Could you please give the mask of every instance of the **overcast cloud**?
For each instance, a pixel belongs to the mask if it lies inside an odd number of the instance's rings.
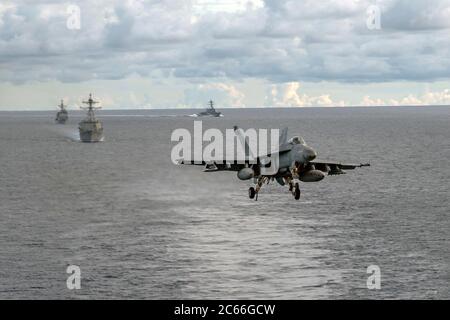
[[[450,104],[447,84],[450,79],[450,1],[446,0],[371,0],[303,0],[228,1],[148,0],[113,0],[47,1],[3,0],[0,4],[0,84],[1,95],[10,97],[0,100],[0,107],[11,105],[14,97],[5,89],[18,88],[33,88],[32,84],[50,83],[47,101],[51,101],[54,83],[79,84],[90,82],[91,87],[102,81],[124,81],[129,78],[146,79],[152,84],[173,85],[180,93],[177,101],[169,101],[173,105],[197,106],[201,101],[217,97],[221,104],[236,107],[263,105],[286,106],[326,106],[356,104]],[[378,87],[383,83],[404,83],[405,90],[397,96],[377,90],[365,92],[361,99],[350,92],[354,84]],[[128,90],[137,98],[130,106],[163,105],[163,97],[145,95],[145,88]],[[381,12],[381,29],[370,30],[367,26],[367,9],[372,5],[377,5]],[[81,9],[81,29],[71,30],[66,26],[71,15],[67,10],[73,3]],[[410,83],[428,83],[445,83],[427,92],[416,92]],[[315,83],[324,90],[314,95],[302,91],[303,83]],[[349,94],[342,93],[337,97],[331,96],[333,84],[349,87]],[[250,99],[248,90],[261,90],[261,100]],[[106,89],[101,93],[106,96],[114,94]],[[111,100],[111,107],[121,102]]]

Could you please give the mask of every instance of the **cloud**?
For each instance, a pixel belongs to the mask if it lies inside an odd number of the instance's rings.
[[[371,98],[371,97],[367,95],[365,96],[364,96],[360,104],[362,106],[385,106],[386,104],[386,103],[383,99],[377,98]]]
[[[81,30],[67,30],[67,5],[58,1],[41,1],[7,0],[0,7],[0,81],[17,83],[52,80],[75,82],[96,79],[122,79],[135,74],[153,78],[185,78],[206,82],[219,78],[238,80],[249,78],[265,79],[275,83],[302,81],[331,81],[340,82],[431,81],[450,78],[450,44],[448,40],[450,25],[450,2],[442,0],[421,1],[389,0],[377,1],[382,13],[382,30],[368,30],[366,26],[366,9],[374,2],[369,0],[331,0],[317,1],[271,0],[246,2],[242,1],[227,2],[211,9],[211,2],[175,0],[122,0],[77,1],[81,11]]]
[[[450,3],[446,0],[435,0],[431,1],[415,0],[398,0],[396,1],[383,1],[385,10],[383,15],[384,25],[387,28],[406,31],[425,31],[429,30],[450,29]]]
[[[267,105],[271,106],[280,107],[316,107],[345,106],[345,101],[333,101],[329,94],[325,94],[318,96],[309,96],[306,94],[300,94],[300,82],[291,82],[289,83],[282,84],[276,85],[272,85],[269,93],[266,98]]]
[[[364,97],[360,104],[363,106],[414,106],[437,105],[450,105],[450,92],[449,88],[439,92],[428,92],[420,96],[418,96],[411,94],[404,97],[400,99],[391,99],[385,100],[378,98],[373,99],[369,96],[364,96]]]
[[[213,0],[215,1],[207,0],[195,0],[191,2],[195,13],[199,15],[208,14],[212,12],[230,12],[228,13],[242,12],[249,8],[259,8],[264,6],[264,1],[260,0]]]
[[[189,88],[185,90],[184,94],[185,98],[185,107],[202,107],[206,106],[208,101],[212,99],[218,107],[245,107],[244,101],[245,95],[242,91],[238,90],[235,86],[224,83],[209,83],[205,84],[200,84],[193,88]]]

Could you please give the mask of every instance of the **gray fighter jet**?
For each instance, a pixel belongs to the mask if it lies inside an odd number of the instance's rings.
[[[317,154],[315,150],[306,144],[301,137],[295,136],[287,141],[287,132],[288,128],[284,128],[280,133],[278,155],[278,171],[274,174],[264,174],[263,168],[271,167],[268,160],[272,155],[262,156],[256,157],[256,163],[250,163],[248,160],[243,163],[225,161],[221,162],[205,163],[207,162],[197,163],[191,161],[187,162],[183,160],[179,160],[178,164],[205,165],[205,172],[218,171],[235,171],[240,180],[247,180],[254,179],[255,186],[248,189],[249,199],[258,199],[258,195],[263,185],[268,183],[274,180],[282,186],[288,185],[290,191],[296,200],[300,200],[301,190],[300,192],[299,182],[317,182],[322,180],[327,175],[336,175],[345,174],[345,170],[351,170],[360,167],[366,167],[371,165],[369,163],[363,164],[345,164],[329,161],[322,161],[316,160]],[[241,129],[234,127],[236,134],[247,150],[249,150],[246,139]]]

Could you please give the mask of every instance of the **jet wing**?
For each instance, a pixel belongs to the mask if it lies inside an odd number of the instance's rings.
[[[179,160],[178,163],[180,165],[190,165],[205,166],[204,171],[206,172],[223,171],[239,171],[249,165],[246,164],[233,162],[205,162],[205,161],[194,163],[196,162],[192,161]]]
[[[261,155],[254,158],[251,152],[245,137],[242,130],[238,127],[234,125],[234,130],[236,134],[242,145],[245,149],[246,155],[252,155],[252,158],[256,159],[256,163],[256,164],[260,165],[265,162],[261,160],[264,158],[270,157],[276,154],[281,154],[287,152],[291,150],[293,146],[292,144],[287,142],[287,136],[288,128],[281,129],[281,134],[279,138],[279,148],[278,152],[272,154],[264,155],[266,156]],[[244,168],[250,166],[255,163],[250,164],[247,160],[246,163],[237,163],[237,161],[229,161],[225,160],[217,162],[207,162],[203,161],[201,162],[187,161],[180,159],[177,164],[192,165],[206,166],[204,171],[208,172],[215,171],[239,171]]]
[[[352,170],[361,167],[367,167],[371,165],[368,163],[362,164],[345,164],[331,161],[327,161],[315,160],[310,162],[310,164],[314,165],[315,169],[324,172],[328,173],[328,175],[332,175],[345,174],[345,170]]]

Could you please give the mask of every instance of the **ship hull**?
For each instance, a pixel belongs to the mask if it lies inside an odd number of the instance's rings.
[[[92,143],[97,142],[101,142],[104,138],[103,131],[103,127],[100,121],[96,120],[94,121],[83,121],[79,123],[79,127],[80,139],[83,142]]]
[[[65,124],[67,120],[68,119],[56,119],[56,123],[59,124]]]
[[[211,117],[216,118],[223,117],[223,115],[221,114],[194,114],[189,116],[194,117]]]
[[[58,112],[55,120],[57,124],[65,124],[68,119],[68,114],[63,112]]]
[[[103,132],[103,130],[95,131],[81,131],[80,129],[80,139],[82,142],[89,143],[94,143],[103,141],[104,137]]]

